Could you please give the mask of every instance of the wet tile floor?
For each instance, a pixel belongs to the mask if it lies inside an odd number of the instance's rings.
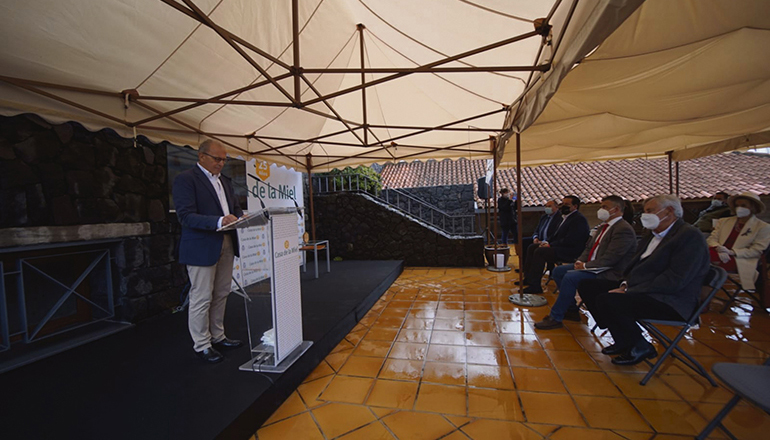
[[[594,322],[585,310],[582,323],[568,322],[563,329],[536,332],[532,324],[545,316],[557,296],[546,291],[549,306],[523,309],[508,302],[513,280],[519,277],[513,271],[501,274],[475,268],[408,268],[346,337],[305,380],[253,437],[261,440],[284,439],[547,439],[582,440],[628,439],[633,440],[693,438],[733,395],[721,386],[716,388],[674,359],[670,359],[645,387],[638,384],[649,366],[616,367],[599,350],[613,341],[607,331],[590,332]],[[703,316],[701,326],[682,343],[707,368],[717,361],[761,364],[770,353],[770,317],[760,312],[752,314],[750,306],[736,307],[722,315],[717,312],[721,304],[715,302],[712,310]],[[743,401],[723,422],[739,439],[765,439],[770,431],[770,416]],[[709,438],[728,438],[717,428]]]

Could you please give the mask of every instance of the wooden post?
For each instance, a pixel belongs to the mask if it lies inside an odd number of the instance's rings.
[[[679,197],[680,189],[680,177],[679,173],[680,169],[679,165],[679,161],[677,161],[675,165],[676,177],[676,187],[675,185],[676,193],[677,197]]]
[[[306,166],[308,174],[309,192],[310,215],[311,225],[311,240],[315,241],[316,239],[315,221],[314,212],[313,190],[312,175],[312,154],[308,153],[306,156]]]
[[[356,25],[359,32],[360,58],[361,70],[361,82],[362,86],[366,84],[365,75],[365,63],[364,40],[364,32],[365,26],[360,23]],[[368,146],[367,106],[366,95],[366,88],[361,88],[362,96],[363,127],[364,142],[365,146]]]
[[[490,136],[490,149],[492,153],[493,157],[492,191],[492,198],[494,203],[493,208],[494,243],[493,244],[495,249],[497,248],[498,226],[498,219],[497,190],[496,169],[497,171],[497,149],[496,138]]]
[[[293,45],[293,66],[294,94],[294,98],[297,103],[301,102],[300,81],[300,50],[299,41],[300,37],[299,32],[299,19],[298,4],[299,0],[292,0],[292,23]]]
[[[522,254],[525,250],[522,249],[523,237],[522,204],[521,200],[522,196],[521,162],[521,152],[520,133],[516,132],[516,174],[517,196],[516,200],[517,216],[517,239],[516,250],[518,259],[519,273],[519,286],[522,287],[524,271],[522,264]]]
[[[672,156],[672,151],[667,151],[666,154],[668,158],[668,164],[669,186],[669,194],[673,194],[674,192],[673,183]]]

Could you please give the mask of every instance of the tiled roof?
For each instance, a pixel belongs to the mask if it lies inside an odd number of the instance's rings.
[[[522,167],[522,199],[525,206],[541,205],[551,199],[559,199],[566,195],[573,194],[581,198],[584,203],[598,203],[604,195],[615,194],[633,201],[639,201],[656,194],[667,193],[669,182],[666,158],[658,158]],[[770,194],[770,155],[733,152],[680,162],[680,197],[687,199],[708,198],[719,190],[732,194],[749,190],[761,195]],[[391,188],[397,188],[465,184],[474,184],[475,192],[477,180],[485,174],[487,160],[483,159],[472,160],[462,159],[454,161],[447,159],[440,161],[436,160],[392,163],[384,165],[381,173],[384,186]],[[498,170],[498,189],[505,187],[515,190],[515,169]]]

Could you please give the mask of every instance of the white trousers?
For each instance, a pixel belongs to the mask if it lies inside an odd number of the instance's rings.
[[[219,342],[225,338],[224,323],[224,318],[227,298],[231,290],[232,274],[234,256],[231,237],[225,235],[219,261],[214,266],[186,266],[191,284],[189,299],[188,324],[190,333],[194,343],[194,351],[199,352],[212,346],[212,342]]]

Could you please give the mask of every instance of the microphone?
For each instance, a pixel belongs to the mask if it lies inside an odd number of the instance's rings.
[[[264,181],[257,176],[247,172],[247,175],[264,184],[269,188],[276,191],[283,196],[292,200],[294,204],[298,214],[302,218],[304,218],[296,200],[296,199],[279,188],[275,188],[268,182]],[[261,203],[261,198],[260,201]],[[264,208],[264,203],[263,206]]]
[[[263,201],[259,196],[256,191],[252,191],[248,186],[249,185],[244,185],[234,181],[232,178],[220,172],[220,175],[226,178],[230,181],[230,183],[237,186],[242,189],[244,189],[249,193],[251,194],[259,200],[262,208],[263,210],[267,209]]]

